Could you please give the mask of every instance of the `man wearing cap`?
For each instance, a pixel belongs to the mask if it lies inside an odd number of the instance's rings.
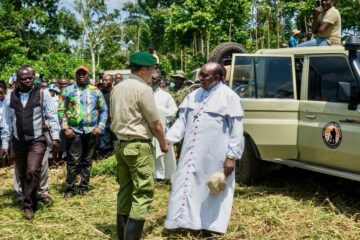
[[[298,29],[294,29],[293,31],[292,29],[292,35],[289,40],[288,43],[288,47],[295,47],[299,44],[298,43],[297,37],[300,32]]]
[[[203,230],[206,234],[210,232],[225,233],[230,219],[235,184],[234,161],[241,157],[244,145],[242,117],[243,112],[239,96],[223,83],[226,71],[224,67],[217,63],[211,62],[204,65],[201,69],[199,75],[201,87],[188,95],[179,107],[179,117],[166,136],[170,143],[175,143],[183,140],[183,146],[177,168],[174,175],[171,196],[169,202],[167,215],[164,228],[171,229],[181,228],[197,230]],[[216,194],[211,194],[208,188],[208,179],[215,173],[222,170],[226,176],[226,188]]]
[[[178,107],[186,96],[188,94],[192,91],[191,87],[184,84],[186,79],[185,77],[185,73],[181,70],[176,70],[175,75],[174,73],[171,77],[171,87],[170,92],[172,95]]]
[[[76,69],[76,83],[64,88],[61,93],[59,100],[59,118],[61,127],[66,137],[66,152],[67,164],[66,191],[64,197],[67,198],[74,196],[76,192],[75,181],[77,174],[80,174],[81,179],[78,188],[80,194],[87,195],[89,190],[90,175],[92,164],[92,160],[96,145],[97,140],[101,133],[104,129],[107,121],[108,110],[102,94],[99,89],[89,83],[89,71],[87,67],[81,66]]]
[[[153,136],[158,139],[162,151],[167,152],[168,147],[164,135],[162,125],[159,120],[159,116],[155,102],[153,92],[149,85],[152,80],[152,75],[156,64],[156,60],[149,52],[138,52],[130,56],[129,61],[132,74],[126,81],[121,82],[112,89],[110,100],[110,115],[112,120],[111,129],[117,137],[118,140],[115,146],[115,154],[117,162],[117,180],[120,186],[117,199],[117,233],[118,239],[140,239],[145,221],[146,215],[148,211],[154,195],[154,167],[153,148],[151,141]]]
[[[10,101],[4,106],[3,121],[3,128],[1,136],[3,143],[3,151],[4,157],[8,157],[9,141],[12,140],[15,158],[15,166],[20,178],[22,192],[23,198],[22,205],[24,212],[24,217],[29,220],[33,218],[37,205],[38,199],[36,195],[38,187],[42,163],[47,147],[46,140],[43,133],[42,118],[45,117],[48,121],[51,133],[53,139],[51,148],[56,149],[59,144],[59,131],[60,129],[57,116],[56,105],[47,90],[40,90],[40,88],[34,85],[34,73],[31,67],[27,66],[23,66],[16,72],[18,84],[17,87],[10,95]],[[40,105],[43,97],[43,107]]]

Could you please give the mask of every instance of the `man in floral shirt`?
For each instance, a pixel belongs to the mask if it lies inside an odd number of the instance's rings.
[[[76,175],[80,174],[81,180],[78,188],[81,195],[88,195],[90,174],[92,163],[92,159],[96,146],[97,139],[105,128],[108,112],[102,93],[99,89],[90,84],[89,79],[89,69],[81,65],[76,71],[76,83],[65,88],[62,92],[59,101],[59,118],[61,127],[64,132],[67,139],[66,154],[67,152],[67,167],[66,190],[64,197],[68,198],[75,195],[75,183]]]

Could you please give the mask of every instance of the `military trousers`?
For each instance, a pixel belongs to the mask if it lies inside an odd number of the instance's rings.
[[[117,182],[120,184],[117,199],[117,215],[127,215],[131,218],[137,220],[145,220],[146,215],[153,200],[155,187],[154,186],[154,165],[153,148],[150,142],[133,141],[131,142],[117,141],[115,147],[115,154],[117,162]]]

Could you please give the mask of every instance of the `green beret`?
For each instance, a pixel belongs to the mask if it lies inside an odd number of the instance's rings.
[[[149,66],[156,65],[157,63],[156,58],[152,56],[149,52],[144,51],[140,51],[133,54],[129,57],[129,61],[131,64],[135,64],[141,66]]]

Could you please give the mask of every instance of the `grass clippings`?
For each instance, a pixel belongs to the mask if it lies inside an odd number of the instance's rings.
[[[268,173],[260,184],[253,186],[243,186],[237,185],[235,195],[231,219],[227,234],[215,238],[218,239],[359,239],[360,233],[360,224],[359,183],[337,178],[290,168],[285,168]],[[51,194],[56,202],[51,206],[40,205],[32,221],[25,220],[22,216],[22,211],[14,204],[12,184],[12,168],[0,168],[0,239],[116,239],[115,221],[116,217],[116,201],[118,186],[113,175],[115,171],[109,170],[106,166],[114,167],[113,161],[96,163],[92,174],[90,195],[86,196],[77,195],[69,199],[63,199],[63,182],[65,178],[65,166],[51,169],[50,177],[51,181]],[[144,230],[144,239],[202,239],[196,232],[179,232],[175,233],[164,231],[164,223],[170,191],[170,186],[163,183],[157,183],[155,197],[148,215]]]

